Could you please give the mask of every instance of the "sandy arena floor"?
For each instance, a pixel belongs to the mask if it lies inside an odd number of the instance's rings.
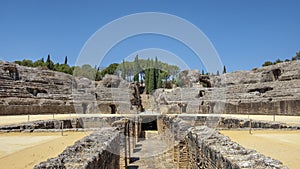
[[[54,114],[56,115],[50,114],[52,115],[30,115],[29,117],[29,121],[41,120],[54,119],[73,118],[78,117],[99,116],[108,116],[106,117],[113,116],[118,116],[119,114],[68,114]],[[28,122],[28,115],[19,115],[15,116],[0,116],[0,126],[3,125],[15,124],[19,123]],[[208,115],[216,116],[221,115],[219,116],[229,117],[233,117],[240,118],[257,120],[272,121],[274,120],[272,115],[244,115],[234,114],[236,115],[228,114],[210,114]],[[300,125],[300,116],[277,116],[279,115],[275,116],[275,121],[280,122],[286,123],[290,125]],[[192,114],[195,115],[202,116],[206,116],[209,114]],[[183,115],[185,114],[180,114]]]
[[[56,119],[61,119],[72,118],[81,117],[98,116],[107,116],[105,117],[112,116],[118,116],[118,114],[81,114],[52,114],[48,115],[29,115],[29,119],[27,115],[6,116],[0,116],[0,126],[3,125],[16,124],[31,121],[41,120]]]
[[[233,141],[237,142],[245,148],[254,149],[261,153],[265,155],[281,161],[287,166],[292,169],[297,169],[300,165],[300,131],[294,131],[272,130],[253,130],[253,134],[249,134],[249,130],[238,131],[230,130],[224,130],[220,132],[225,135],[230,137]]]
[[[270,121],[274,121],[274,116],[272,115],[242,115],[238,114],[234,115],[226,114],[224,114],[221,116],[232,117],[247,119],[257,120]],[[300,116],[282,116],[276,115],[275,117],[275,121],[280,122],[282,122],[291,125],[300,125]]]
[[[46,160],[49,158],[54,157],[61,153],[67,146],[72,145],[78,140],[91,133],[89,132],[65,132],[63,137],[60,132],[46,132],[44,133],[34,132],[32,133],[0,133],[0,164],[1,164],[0,168],[11,169],[32,169],[34,165]]]

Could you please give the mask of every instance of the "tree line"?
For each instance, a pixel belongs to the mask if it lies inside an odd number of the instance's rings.
[[[14,63],[18,64],[22,66],[33,67],[41,67],[50,70],[61,72],[69,74],[72,74],[75,68],[74,66],[72,67],[67,64],[68,60],[67,56],[66,56],[63,64],[58,63],[54,64],[54,63],[51,59],[50,54],[49,56],[48,54],[46,62],[45,60],[44,62],[44,58],[39,59],[41,60],[37,60],[34,62],[31,60],[27,60],[25,59],[21,61],[15,61]]]
[[[275,65],[279,63],[292,61],[299,60],[300,60],[300,51],[296,53],[297,54],[290,59],[292,60],[288,59],[285,59],[285,61],[283,61],[279,59],[277,59],[277,60],[273,62],[271,61],[267,61],[262,64],[263,67],[273,65]]]
[[[102,79],[105,75],[106,74],[114,74],[115,71],[119,64],[115,63],[114,63],[110,65],[106,68],[100,71],[100,68],[95,66],[95,68],[88,64],[85,64],[81,66],[70,66],[68,63],[68,57],[66,56],[64,61],[62,64],[58,63],[54,64],[54,63],[51,59],[50,55],[48,55],[46,61],[44,61],[44,58],[42,58],[33,62],[32,60],[27,60],[25,59],[21,61],[15,61],[14,63],[18,64],[22,66],[33,67],[41,67],[44,69],[46,69],[54,71],[61,72],[72,75],[85,77],[92,80],[98,81]]]
[[[157,57],[154,58],[156,59],[139,59],[138,55],[136,55],[133,62],[130,62],[123,60],[119,70],[121,73],[121,77],[126,80],[129,81],[133,81],[138,82],[145,86],[145,89],[146,93],[150,93],[154,90],[163,87],[170,87],[172,82],[173,82],[176,75],[177,74],[178,74],[180,70],[178,66],[172,65],[159,61]],[[172,77],[173,81],[168,81]]]
[[[21,61],[15,61],[15,63],[23,66],[32,67],[41,67],[44,69],[71,74],[71,75],[85,77],[89,79],[97,81],[101,80],[107,74],[113,74],[121,76],[124,79],[130,82],[136,81],[146,85],[146,92],[149,93],[155,89],[162,87],[170,86],[171,81],[167,81],[171,77],[173,77],[173,81],[175,76],[180,70],[178,66],[172,65],[159,61],[156,56],[155,60],[151,59],[139,59],[137,55],[133,61],[127,61],[123,60],[121,64],[117,63],[113,63],[105,68],[101,68],[96,66],[92,67],[91,65],[87,64],[80,66],[70,66],[68,63],[68,57],[66,56],[63,63],[58,63],[54,64],[49,54],[46,61],[44,61],[44,58],[34,61],[25,59]]]

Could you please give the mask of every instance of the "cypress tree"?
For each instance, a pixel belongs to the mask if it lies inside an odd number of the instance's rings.
[[[66,55],[65,57],[64,64],[67,65],[68,59]]]
[[[157,81],[158,81],[157,84],[157,88],[161,88],[162,86],[162,78],[163,80],[162,74],[160,74]]]
[[[160,68],[157,56],[155,59],[154,68],[154,89],[160,88],[158,87],[162,85],[160,84],[158,84],[162,82],[159,82],[160,74]]]
[[[223,70],[223,74],[227,73],[225,65],[224,64]]]
[[[139,81],[139,75],[140,69],[138,56],[137,54],[134,60],[134,81],[140,82]]]
[[[50,58],[50,54],[48,54],[47,58],[46,65],[49,70],[53,70],[54,66],[54,64],[51,60]]]
[[[155,78],[154,80],[155,76],[155,72],[154,63],[152,59],[151,59],[149,63],[148,78],[149,79],[148,84],[148,93],[151,93],[155,88],[154,89],[155,85]]]

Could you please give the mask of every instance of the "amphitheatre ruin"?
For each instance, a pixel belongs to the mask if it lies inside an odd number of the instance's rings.
[[[23,168],[46,169],[68,168],[97,169],[147,168],[168,169],[179,168],[204,169],[225,168],[232,169],[247,168],[266,169],[298,168],[300,159],[300,61],[291,61],[254,69],[250,71],[238,71],[217,76],[201,75],[197,70],[187,70],[182,72],[182,80],[186,87],[178,87],[170,89],[158,89],[147,96],[138,83],[130,83],[115,75],[107,75],[100,81],[93,81],[86,78],[75,77],[71,75],[39,68],[31,68],[0,60],[0,168]]]

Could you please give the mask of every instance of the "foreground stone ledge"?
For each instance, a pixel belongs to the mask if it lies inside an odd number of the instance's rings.
[[[254,150],[246,149],[237,143],[232,141],[228,137],[221,134],[217,131],[213,129],[209,128],[205,126],[198,126],[198,127],[189,128],[189,132],[186,137],[186,144],[188,151],[189,160],[189,164],[188,164],[190,168],[227,168],[238,169],[242,168],[271,169],[286,169],[289,168],[285,166],[279,161],[265,156],[259,153]]]
[[[46,161],[42,162],[34,167],[34,169],[58,169],[56,168],[65,169],[73,169],[77,168],[86,169],[95,169],[93,168],[102,169],[119,169],[120,138],[119,131],[115,128],[101,128],[101,129],[78,141],[73,145],[66,148],[61,154],[54,158],[51,158]]]

